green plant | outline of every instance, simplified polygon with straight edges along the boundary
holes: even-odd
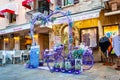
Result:
[[[71,63],[68,61],[66,61],[65,64],[65,69],[68,70],[72,69]]]
[[[80,50],[74,50],[72,54],[72,56],[76,59],[77,58],[81,58],[84,51],[83,49],[78,49]]]
[[[55,63],[54,66],[56,68],[60,68],[60,64],[59,63]]]

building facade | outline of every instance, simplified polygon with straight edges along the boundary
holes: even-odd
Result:
[[[48,11],[49,7],[47,1],[42,1],[42,4],[41,1],[25,0],[21,1],[23,0],[2,0],[0,4],[0,29],[1,27],[0,34],[0,44],[1,42],[0,50],[24,50],[28,49],[29,50],[32,43],[32,41],[30,35],[30,21],[32,16],[38,12],[40,12],[44,14],[48,15],[49,9]],[[45,49],[45,48],[49,48],[49,30],[50,32],[49,28],[44,28],[40,29],[41,28],[37,27],[37,25],[35,29],[39,30],[35,32],[36,34],[35,33],[34,37],[36,41],[36,44],[42,45],[41,46],[40,45],[41,51]],[[39,8],[38,10],[38,7],[42,7],[44,5],[45,8]],[[42,42],[45,41],[46,43]]]
[[[100,61],[101,58],[102,60],[103,55],[100,53],[102,53],[99,47],[99,39],[108,33],[112,33],[112,37],[118,35],[119,31],[119,8],[120,2],[115,0],[80,0],[57,0],[51,5],[51,9],[55,10],[57,9],[65,12],[69,11],[71,13],[71,17],[73,21],[73,44],[74,46],[78,45],[83,42],[86,45],[92,48],[93,48],[93,50],[95,61]],[[55,22],[53,26],[55,40],[57,36],[58,37],[58,41],[56,42],[60,42],[65,44],[68,45],[68,41],[67,43],[68,37],[68,27],[65,17],[64,17],[60,15],[55,15],[58,17]],[[54,39],[50,43],[55,45],[56,41],[55,42]]]
[[[119,1],[117,2],[113,2],[116,0],[22,0],[24,1],[18,0],[3,0],[0,4],[0,29],[1,27],[0,34],[0,43],[3,43],[0,47],[1,50],[11,50],[16,49],[18,50],[29,49],[31,45],[32,41],[29,34],[30,25],[29,21],[30,21],[32,17],[38,13],[43,13],[41,14],[47,15],[54,11],[58,10],[66,13],[70,13],[71,18],[73,22],[73,30],[72,28],[73,36],[73,45],[75,46],[81,44],[79,43],[84,43],[88,46],[93,48],[93,50],[95,61],[100,61],[102,54],[101,56],[101,51],[99,48],[99,38],[103,37],[104,34],[109,31],[115,32],[115,36],[116,35],[118,34],[119,26]],[[60,14],[54,14],[56,15],[51,16],[56,18],[52,25],[52,29],[47,27],[42,27],[41,29],[40,25],[35,25],[35,35],[34,35],[36,42],[36,44],[40,45],[40,50],[42,51],[47,48],[51,48],[56,44],[60,43],[64,43],[65,45],[66,50],[64,55],[68,54],[67,53],[68,37],[68,26],[67,22],[66,17]],[[115,3],[117,4],[112,4]]]
[[[69,11],[71,15],[71,17],[73,21],[73,45],[76,46],[80,44],[81,43],[85,43],[85,45],[86,45],[93,48],[94,52],[94,56],[96,61],[98,60],[99,61],[101,57],[101,56],[98,45],[99,37],[102,37],[103,35],[103,33],[101,33],[102,29],[102,27],[100,19],[100,15],[102,8],[104,4],[103,4],[102,0],[55,0],[55,1],[51,6],[50,8],[53,10],[59,9],[60,10],[64,12],[65,12]],[[53,34],[55,38],[58,37],[58,41],[56,42],[60,42],[65,44],[66,45],[65,48],[66,48],[65,55],[67,54],[68,37],[68,27],[65,16],[62,16],[58,14],[59,15],[55,15],[58,17],[54,23],[56,25],[53,25],[53,30],[54,30]],[[55,42],[53,38],[53,41],[50,41],[51,46],[52,44],[55,45],[56,41]]]

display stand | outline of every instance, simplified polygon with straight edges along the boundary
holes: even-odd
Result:
[[[59,11],[55,11],[51,13],[47,16],[40,14],[36,15],[31,21],[30,24],[31,22],[30,29],[30,33],[32,40],[32,45],[30,55],[30,67],[32,67],[37,68],[39,65],[39,59],[40,47],[35,45],[34,34],[34,25],[36,21],[40,20],[41,22],[41,24],[39,25],[46,26],[49,22],[53,22],[53,21],[51,17],[52,16],[55,14],[58,14],[59,13],[63,15],[64,16],[66,16],[66,20],[68,23],[68,54],[70,54],[72,56],[72,51],[73,51],[72,47],[73,41],[73,37],[72,32],[73,22],[71,18],[69,10],[67,13],[66,13]],[[89,56],[90,58],[90,60],[88,61],[89,60],[85,58],[84,61],[85,65],[90,64],[89,62],[91,60],[92,64],[91,62],[91,65],[87,65],[90,67],[86,70],[90,70],[88,69],[92,68],[93,64],[93,59],[94,61],[92,54],[92,52],[88,52],[90,51],[88,49],[85,53],[84,50],[79,49],[77,50],[76,51],[74,60],[74,64],[72,66],[71,64],[72,60],[71,60],[72,58],[71,56],[71,59],[68,59],[67,63],[66,61],[65,64],[66,66],[61,69],[61,73],[62,72],[72,73],[79,74],[81,73],[79,72],[83,72],[83,66],[82,62],[83,64],[82,58],[83,60],[82,56],[83,57]],[[55,72],[59,72],[60,70],[59,64],[56,64],[54,65],[52,70],[57,71]],[[60,58],[58,57],[54,59]],[[60,56],[59,53],[58,56]],[[47,57],[49,57],[48,55]]]

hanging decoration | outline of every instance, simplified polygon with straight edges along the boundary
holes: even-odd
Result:
[[[53,73],[53,70],[59,72],[59,71],[63,72],[72,73],[78,74],[82,72],[83,70],[82,65],[84,64],[86,64],[84,65],[89,64],[88,67],[90,64],[90,67],[86,69],[90,69],[92,67],[93,63],[93,56],[91,56],[92,52],[92,51],[86,49],[88,49],[87,46],[84,50],[83,47],[84,46],[79,46],[82,47],[74,51],[73,50],[72,47],[73,40],[72,29],[73,23],[70,16],[71,13],[69,11],[66,13],[59,11],[55,11],[51,13],[47,16],[41,15],[43,14],[39,14],[35,16],[34,16],[30,23],[31,23],[30,30],[32,41],[32,46],[30,52],[30,61],[31,59],[30,63],[32,63],[33,62],[31,58],[32,58],[34,53],[39,54],[34,48],[36,47],[34,39],[34,25],[36,21],[40,21],[40,23],[41,21],[40,26],[42,25],[46,26],[46,24],[50,22],[54,22],[55,18],[51,18],[51,16],[55,15],[53,14],[57,14],[59,13],[66,17],[66,19],[68,23],[68,52],[69,50],[68,54],[72,54],[72,55],[69,56],[73,56],[73,58],[71,57],[65,61],[65,60],[63,61],[62,66],[62,68],[59,63],[56,62],[52,68],[53,68],[52,71]],[[61,49],[57,49],[56,47],[55,52],[59,53],[63,53],[60,51],[59,50]],[[87,63],[89,62],[87,59],[90,54],[90,58],[92,62],[91,63]],[[37,60],[35,64],[34,64],[36,68],[36,63],[38,67],[38,63]],[[48,67],[50,70],[51,72],[51,68],[49,65]],[[38,48],[37,48],[37,49],[41,50]],[[32,66],[34,65],[29,65]],[[73,52],[73,53],[71,52],[73,51]],[[83,62],[82,60],[83,58]],[[38,55],[37,56],[38,58]],[[56,61],[56,58],[55,59]],[[39,59],[38,60],[39,62]]]
[[[34,2],[33,4],[34,0],[25,0],[22,2],[22,6],[23,6],[29,9],[33,8],[33,6]]]
[[[54,4],[54,0],[47,0],[49,3]]]

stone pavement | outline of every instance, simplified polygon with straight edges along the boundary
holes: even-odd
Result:
[[[96,63],[92,69],[88,71],[83,72],[82,74],[77,75],[71,74],[61,73],[53,72],[55,73],[50,73],[50,72],[46,70],[32,69],[26,69],[24,65],[22,64],[8,64],[5,66],[0,66],[0,80],[120,80],[120,71],[114,70],[114,66],[110,67],[108,66],[104,66],[100,63]]]

